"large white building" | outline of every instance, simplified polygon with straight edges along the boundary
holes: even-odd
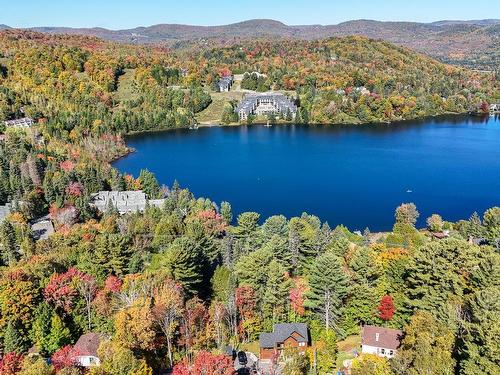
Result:
[[[374,354],[381,357],[392,358],[396,353],[403,335],[403,332],[400,330],[374,326],[366,325],[362,327],[362,353]]]
[[[261,116],[274,115],[290,115],[294,119],[297,112],[297,107],[293,101],[282,93],[269,92],[265,93],[257,93],[247,94],[238,105],[235,112],[238,114],[240,121],[244,121],[251,115]]]
[[[31,127],[34,123],[34,119],[27,117],[11,120],[5,120],[4,123],[7,128],[11,127],[18,128],[27,128]]]
[[[92,203],[99,211],[104,212],[111,206],[117,209],[120,214],[144,211],[147,205],[161,207],[165,199],[148,199],[143,191],[139,190],[140,191],[101,191],[92,195]]]

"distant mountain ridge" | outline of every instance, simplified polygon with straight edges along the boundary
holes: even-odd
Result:
[[[447,20],[428,23],[406,22],[386,22],[370,20],[353,20],[334,25],[287,25],[279,21],[268,19],[255,19],[227,25],[215,26],[196,26],[177,24],[161,24],[122,30],[111,30],[103,28],[35,27],[29,29],[41,32],[57,34],[79,34],[95,36],[103,39],[127,43],[159,43],[174,47],[184,46],[190,43],[204,43],[209,44],[208,40],[224,44],[228,44],[255,38],[289,38],[309,40],[338,36],[359,35],[376,39],[381,39],[422,52],[446,62],[479,67],[498,67],[500,60],[500,19],[492,19],[458,21],[456,20]],[[9,27],[1,24],[0,29]]]

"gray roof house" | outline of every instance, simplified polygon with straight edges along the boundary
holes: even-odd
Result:
[[[301,353],[305,351],[309,344],[309,336],[307,324],[303,323],[282,323],[278,324],[275,324],[271,333],[261,333],[259,337],[260,355],[261,359],[267,360],[271,359],[274,355],[279,355],[284,348],[287,347],[298,348]]]
[[[220,92],[229,92],[233,83],[233,76],[223,76],[225,77],[221,77],[221,78],[217,84],[217,86]]]
[[[54,227],[50,219],[49,214],[33,221],[31,224],[31,228],[33,232],[35,240],[44,240],[54,233]]]
[[[28,117],[18,119],[10,120],[3,121],[6,127],[25,128],[30,127],[34,124],[34,120],[33,119]]]
[[[102,212],[105,212],[110,205],[116,208],[120,214],[135,212],[140,212],[144,211],[147,205],[161,207],[165,199],[147,199],[145,193],[140,190],[138,191],[101,191],[92,195],[92,205]]]

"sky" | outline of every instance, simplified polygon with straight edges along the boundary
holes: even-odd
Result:
[[[334,24],[355,19],[371,19],[383,21],[405,21],[428,22],[447,19],[462,20],[493,18],[500,18],[500,1],[496,0],[287,0],[283,1],[267,0],[122,0],[0,0],[0,23],[15,27],[52,26],[85,27],[103,27],[111,29],[124,29],[163,23],[177,23],[195,25],[222,25],[257,18],[275,19],[290,25],[321,24]]]

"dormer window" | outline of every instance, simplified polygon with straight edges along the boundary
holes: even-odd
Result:
[[[379,339],[379,333],[376,333],[376,340],[378,343]]]

